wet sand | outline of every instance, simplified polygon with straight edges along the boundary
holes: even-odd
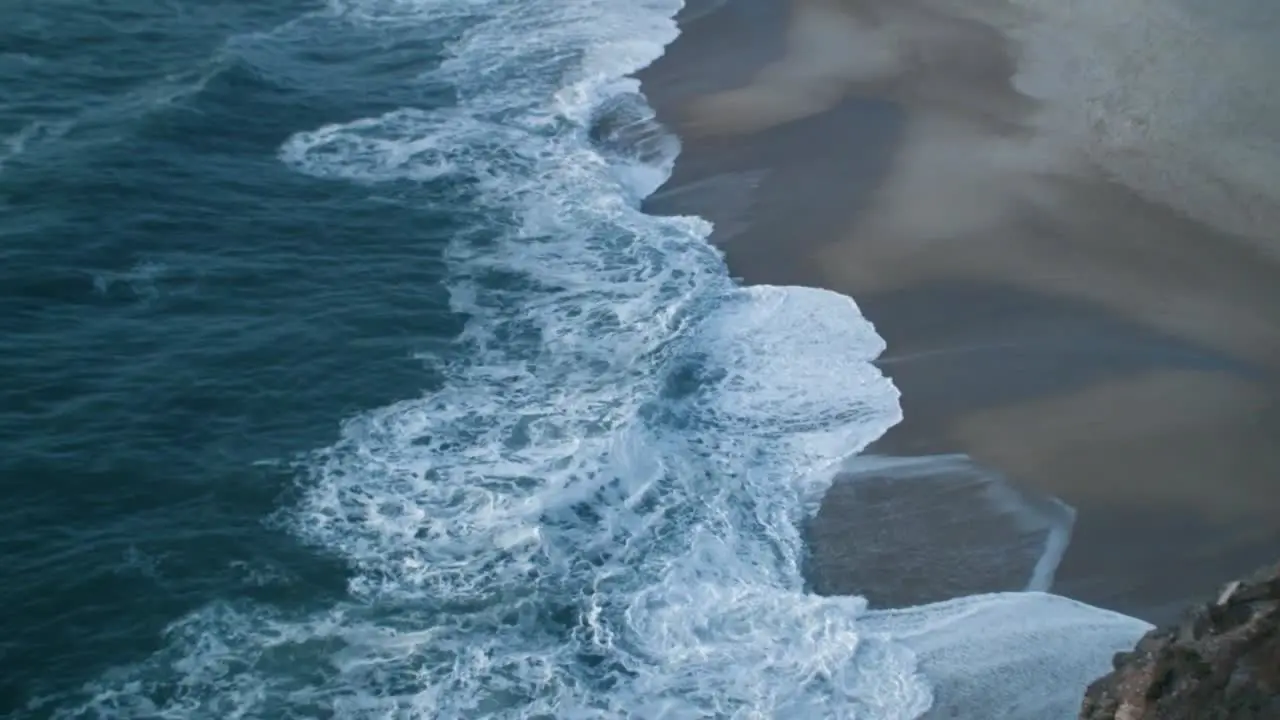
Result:
[[[972,461],[962,472],[943,461],[909,479],[855,468],[832,487],[811,529],[811,582],[819,592],[864,594],[878,605],[900,605],[989,590],[1021,589],[1034,564],[1027,533],[1055,497],[1076,509],[1069,542],[1052,579],[1053,591],[1159,623],[1215,586],[1280,554],[1280,181],[1280,155],[1268,155],[1272,138],[1240,131],[1251,126],[1280,134],[1280,108],[1244,102],[1272,80],[1218,79],[1231,88],[1184,118],[1171,117],[1198,96],[1184,68],[1157,74],[1180,58],[1219,51],[1224,72],[1249,67],[1247,50],[1203,48],[1171,34],[1172,50],[1133,48],[1157,69],[1134,66],[1123,41],[1155,35],[1146,27],[1068,39],[1065,23],[1008,2],[941,0],[694,0],[681,16],[683,34],[640,79],[660,117],[685,144],[671,180],[647,202],[652,213],[694,213],[712,220],[732,272],[748,283],[816,285],[852,296],[889,345],[879,364],[901,390],[905,420],[869,449],[868,455],[908,458],[960,455]],[[1015,512],[982,494],[1005,484],[1021,498]],[[1181,27],[1167,13],[1152,9],[1152,27]],[[1069,51],[1097,57],[1098,67],[1074,65]],[[1136,25],[1157,0],[1142,0],[1128,24]],[[1125,88],[1123,71],[1132,67],[1139,92]],[[958,552],[987,559],[957,566]]]

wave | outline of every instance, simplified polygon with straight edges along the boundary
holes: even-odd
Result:
[[[118,94],[88,102],[81,108],[58,117],[52,116],[28,120],[17,130],[0,138],[0,177],[17,165],[42,165],[55,163],[70,155],[119,141],[122,127],[127,127],[150,114],[160,112],[202,91],[225,67],[216,56],[187,71],[174,73]]]
[[[630,74],[656,58],[675,34],[676,1],[477,0],[449,3],[354,1],[333,4],[307,24],[307,34],[441,22],[457,31],[429,81],[452,85],[458,103],[433,110],[409,107],[296,134],[280,148],[280,160],[299,172],[331,181],[404,185],[406,202],[443,199],[471,222],[446,251],[451,309],[468,319],[453,355],[439,359],[442,389],[347,419],[337,442],[305,459],[300,499],[282,518],[302,538],[346,559],[353,571],[348,602],[320,610],[287,610],[246,603],[216,603],[174,624],[156,656],[94,682],[63,717],[376,717],[615,718],[798,717],[917,718],[930,707],[991,710],[978,692],[989,689],[1014,707],[1051,684],[1080,686],[1145,625],[1045,594],[991,596],[896,612],[869,612],[861,597],[819,597],[804,591],[800,526],[836,469],[900,419],[896,388],[871,364],[884,344],[850,298],[810,287],[740,287],[730,279],[701,219],[645,216],[638,203],[666,177],[679,143],[656,126]],[[1075,651],[1071,631],[1094,628],[1097,641]]]

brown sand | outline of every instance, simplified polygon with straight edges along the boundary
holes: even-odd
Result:
[[[1061,16],[1037,0],[739,0],[719,7],[696,2],[687,7],[684,34],[641,79],[660,116],[680,133],[686,147],[669,184],[649,201],[653,212],[697,213],[712,220],[732,271],[750,283],[819,285],[853,296],[889,344],[881,365],[902,391],[906,419],[871,450],[899,456],[960,453],[1026,491],[1060,498],[1078,509],[1074,533],[1054,590],[1155,621],[1168,609],[1280,552],[1280,216],[1280,146],[1280,108],[1257,99],[1272,89],[1265,65],[1243,77],[1258,57],[1248,38],[1222,45],[1232,28],[1201,32],[1171,0],[1135,0],[1120,30],[1112,30],[1101,0],[1073,4],[1075,16]],[[893,568],[868,575],[865,547],[891,557],[897,546],[858,535],[869,523],[847,510],[856,480],[836,484],[813,526],[814,586],[829,592],[861,592],[891,603],[933,599],[942,588],[894,592]],[[1214,98],[1201,102],[1206,84],[1188,74],[1207,58],[1219,59]],[[945,493],[913,493],[911,504],[960,503]]]

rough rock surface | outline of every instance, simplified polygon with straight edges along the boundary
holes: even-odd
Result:
[[[1081,720],[1280,720],[1280,563],[1247,579],[1233,582],[1224,587],[1214,602],[1192,608],[1176,627],[1155,629],[1142,638],[1133,651],[1116,654],[1113,672],[1092,683],[1087,692],[1080,715]]]

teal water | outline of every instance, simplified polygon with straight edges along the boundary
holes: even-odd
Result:
[[[394,38],[354,37],[313,54],[261,35],[315,8],[312,3],[170,3],[124,0],[112,3],[24,3],[6,9],[0,35],[0,337],[0,553],[5,558],[0,597],[0,706],[10,708],[78,686],[104,669],[144,658],[159,646],[164,625],[216,598],[244,596],[266,602],[318,603],[344,592],[345,567],[265,520],[288,499],[296,473],[289,464],[296,455],[333,441],[339,419],[431,388],[437,380],[415,353],[428,353],[457,334],[461,321],[446,308],[440,254],[452,228],[449,215],[433,207],[390,202],[361,189],[326,183],[290,171],[275,158],[278,146],[298,128],[373,111],[409,96],[430,102],[438,91],[404,82],[434,58],[408,38],[371,69],[348,67],[343,58]]]

